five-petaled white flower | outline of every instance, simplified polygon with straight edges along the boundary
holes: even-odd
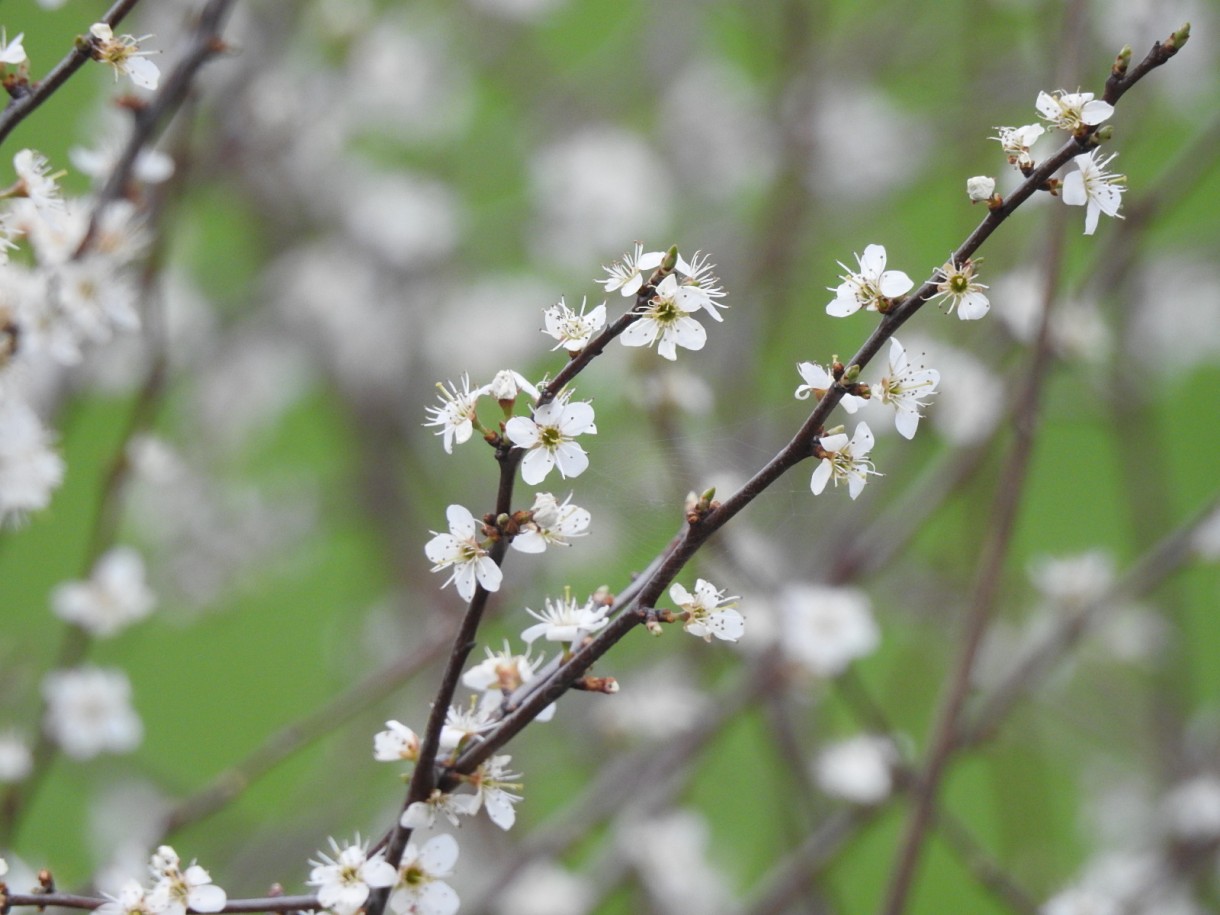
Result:
[[[488,717],[488,710],[475,706],[464,708],[451,705],[447,711],[446,720],[439,737],[439,748],[445,752],[461,750],[469,740],[495,724]]]
[[[900,434],[909,440],[914,437],[921,415],[919,411],[924,399],[934,394],[940,379],[939,372],[933,369],[921,368],[917,369],[911,366],[904,348],[896,338],[891,338],[887,373],[877,384],[874,389],[878,394],[880,401],[895,408],[895,425]]]
[[[1041,116],[1065,131],[1075,133],[1084,126],[1094,126],[1100,124],[1111,116],[1114,110],[1113,106],[1103,100],[1095,100],[1092,92],[1068,93],[1057,89],[1053,95],[1043,91],[1039,92],[1036,102],[1036,108]]]
[[[46,703],[45,730],[67,755],[78,760],[89,759],[103,752],[125,753],[137,748],[143,736],[142,722],[131,705],[131,684],[122,670],[86,666],[77,669],[50,671],[43,679],[42,690]]]
[[[514,444],[526,450],[521,466],[522,479],[528,484],[535,485],[542,482],[553,467],[557,467],[564,478],[578,476],[588,467],[589,460],[586,452],[572,440],[576,435],[596,433],[593,406],[587,402],[570,403],[566,395],[561,395],[545,405],[535,408],[532,418],[514,417],[505,424],[505,433]]]
[[[612,265],[603,268],[608,275],[607,278],[595,281],[602,284],[607,293],[619,289],[624,297],[635,295],[644,284],[645,272],[652,272],[661,265],[665,257],[665,252],[658,251],[645,253],[642,244],[637,242],[632,253],[626,255]]]
[[[138,39],[128,34],[115,36],[109,24],[98,22],[89,27],[93,42],[93,58],[114,68],[116,81],[120,75],[126,75],[139,87],[151,90],[157,89],[160,74],[157,66],[147,56],[155,52],[140,50],[140,42],[153,36],[147,34]]]
[[[50,173],[50,163],[46,156],[32,149],[23,149],[14,155],[13,164],[23,193],[43,215],[63,213],[66,207],[57,181],[65,172]]]
[[[561,297],[559,302],[544,311],[545,333],[558,341],[554,349],[563,348],[572,353],[581,352],[588,344],[589,340],[606,325],[606,302],[601,303],[590,312],[586,312],[587,302],[583,298],[580,313],[573,311]]]
[[[491,690],[508,693],[533,680],[537,663],[528,655],[520,655],[513,653],[506,639],[502,651],[494,652],[489,648],[485,648],[486,659],[465,672],[462,677],[462,683],[469,688],[482,692]]]
[[[820,788],[827,793],[853,803],[868,805],[880,803],[889,795],[893,786],[893,765],[900,760],[893,744],[887,737],[864,734],[831,744],[824,748],[815,762],[813,771]]]
[[[982,292],[987,286],[977,282],[974,270],[975,262],[968,259],[960,266],[955,265],[952,257],[943,266],[936,269],[942,278],[937,287],[936,297],[944,297],[948,303],[947,313],[952,313],[955,309],[960,320],[977,320],[986,315],[990,307],[988,298]]]
[[[1078,170],[1069,174],[1062,180],[1062,200],[1068,205],[1086,205],[1085,235],[1094,234],[1101,213],[1117,218],[1122,218],[1118,212],[1125,187],[1125,176],[1105,172],[1105,168],[1117,154],[1098,159],[1099,149],[1088,153],[1073,158]]]
[[[437,813],[441,814],[454,826],[460,825],[460,816],[472,816],[478,812],[480,802],[477,796],[470,794],[455,794],[443,792],[439,789],[434,789],[427,800],[413,803],[406,809],[400,818],[400,825],[405,829],[421,829],[430,828],[435,824]]]
[[[151,915],[155,911],[144,887],[136,880],[132,879],[125,882],[117,895],[103,894],[108,900],[95,910],[96,915]],[[0,869],[0,876],[4,874],[4,869]]]
[[[737,641],[744,633],[744,618],[733,606],[738,597],[725,597],[724,592],[700,577],[696,583],[693,595],[680,584],[674,583],[669,590],[669,597],[690,616],[684,623],[684,631],[710,642],[713,636],[726,641]]]
[[[860,270],[855,274],[842,262],[838,265],[849,272],[841,277],[842,283],[830,291],[836,291],[836,299],[827,305],[826,310],[831,316],[844,317],[853,314],[861,308],[877,311],[884,310],[888,301],[904,294],[912,288],[913,282],[903,271],[885,270],[887,256],[884,246],[871,243],[857,259]]]
[[[453,571],[442,587],[452,582],[461,597],[468,601],[474,596],[476,580],[486,591],[493,592],[499,589],[502,578],[501,570],[478,539],[481,525],[465,507],[458,505],[449,505],[446,514],[450,529],[449,534],[433,532],[435,536],[426,545],[425,552],[429,560],[434,563],[431,571],[436,572],[452,567]]]
[[[535,672],[542,662],[542,658],[535,659],[529,654],[515,654],[505,639],[501,652],[495,652],[485,647],[486,659],[463,673],[462,684],[484,694],[479,707],[485,711],[494,710],[500,706],[504,697],[524,685],[534,681]],[[548,721],[553,718],[556,706],[552,704],[542,711],[535,720]]]
[[[158,848],[151,859],[150,870],[155,882],[148,899],[151,909],[160,915],[186,915],[188,908],[198,913],[218,913],[227,903],[227,895],[223,889],[213,884],[209,872],[194,863],[183,870],[178,856],[172,847],[164,845]]]
[[[460,902],[458,894],[442,879],[452,875],[459,855],[459,845],[451,834],[437,834],[421,846],[409,842],[404,853],[394,889],[388,901],[389,909],[397,915],[453,915],[457,912]]]
[[[690,315],[711,303],[709,297],[700,294],[696,287],[680,286],[677,277],[672,273],[664,277],[657,286],[654,294],[638,314],[638,319],[621,334],[620,339],[625,346],[649,346],[656,342],[658,354],[671,361],[676,360],[676,350],[678,346],[695,351],[702,349],[707,341],[706,329]]]
[[[374,735],[374,760],[379,761],[405,761],[414,762],[419,758],[420,740],[417,734],[410,728],[396,720],[387,720],[386,729]]]
[[[850,441],[844,431],[822,436],[820,446],[825,455],[813,473],[811,480],[811,489],[815,495],[821,493],[829,481],[833,480],[836,487],[841,482],[846,482],[852,499],[857,498],[867,481],[869,475],[879,475],[867,457],[874,444],[874,437],[866,422],[859,422]]]
[[[678,285],[676,296],[690,312],[702,307],[717,323],[724,321],[717,308],[728,306],[716,301],[727,295],[714,271],[715,267],[708,258],[697,251],[689,264],[678,257],[677,269],[682,275]]]
[[[798,399],[804,400],[809,398],[811,394],[819,401],[824,397],[826,393],[834,384],[834,379],[830,372],[819,364],[808,362],[802,362],[797,364],[797,369],[804,383],[796,388],[794,396]],[[844,393],[840,401],[847,413],[853,414],[865,403],[867,399],[848,393]]]
[[[319,860],[309,862],[314,865],[307,883],[316,887],[319,904],[337,915],[353,915],[364,905],[372,888],[389,887],[397,881],[397,871],[378,852],[370,857],[357,835],[354,843],[341,849],[333,838],[329,839],[335,858],[319,852]]]
[[[63,582],[53,590],[51,597],[52,608],[56,615],[98,637],[112,636],[130,624],[147,616],[155,606],[155,598],[145,581],[144,563],[139,553],[132,548],[119,546],[108,551],[95,562],[89,581]]]
[[[454,443],[462,444],[471,438],[477,418],[477,400],[486,388],[471,390],[468,375],[463,375],[461,381],[462,389],[459,393],[457,386],[451,382],[448,387],[441,383],[437,383],[441,406],[426,408],[429,420],[423,425],[442,427],[434,434],[443,436],[443,444],[447,453],[452,453]]]
[[[591,598],[584,605],[578,605],[569,593],[557,601],[546,598],[542,613],[526,608],[529,614],[540,621],[523,631],[522,638],[529,645],[540,637],[553,641],[571,644],[583,639],[585,635],[598,631],[608,624],[606,616],[608,608],[605,604],[597,603]]]
[[[570,504],[571,495],[560,504],[551,493],[538,492],[528,520],[510,543],[512,547],[525,553],[541,553],[550,545],[569,546],[571,538],[587,535],[592,516],[586,509]]]
[[[7,39],[6,30],[0,28],[0,64],[15,65],[21,64],[27,60],[27,56],[23,46],[24,33],[19,33],[10,43]]]
[[[1001,144],[1010,164],[1023,168],[1033,167],[1033,160],[1031,152],[1033,144],[1045,133],[1045,128],[1039,124],[1033,124],[1017,127],[995,127],[998,133],[995,139]]]
[[[522,800],[522,795],[518,793],[523,787],[519,780],[522,774],[509,771],[508,766],[511,761],[511,755],[495,755],[481,765],[470,779],[476,790],[476,796],[485,807],[491,821],[504,830],[510,829],[515,822],[516,811],[514,805]]]

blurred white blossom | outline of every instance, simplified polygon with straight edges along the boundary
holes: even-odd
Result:
[[[131,689],[128,677],[120,670],[85,666],[77,669],[53,671],[45,676],[42,685],[46,706],[44,725],[47,733],[69,757],[79,760],[87,760],[103,752],[126,753],[136,748],[143,739],[143,725],[131,705]]]
[[[888,738],[871,735],[860,735],[829,745],[823,749],[816,759],[813,770],[818,785],[826,793],[850,802],[865,805],[877,804],[887,798],[894,786],[893,766],[898,760],[895,748]]]
[[[794,584],[784,589],[780,596],[781,625],[780,644],[785,654],[817,676],[832,677],[842,673],[850,663],[871,654],[880,645],[880,631],[872,616],[870,601],[865,593],[856,589],[802,584]]]
[[[51,604],[56,615],[96,636],[109,637],[150,614],[155,604],[155,597],[145,581],[144,563],[139,553],[131,547],[114,547],[97,559],[89,580],[61,583],[51,594]]]

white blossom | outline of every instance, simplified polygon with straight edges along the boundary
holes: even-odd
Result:
[[[618,289],[624,297],[635,295],[644,284],[646,272],[650,273],[661,265],[665,257],[665,252],[658,251],[645,253],[642,244],[637,242],[632,253],[627,254],[610,266],[603,268],[608,275],[605,279],[597,280],[608,293]]]
[[[14,155],[13,163],[23,195],[34,205],[38,212],[45,215],[62,213],[66,207],[57,180],[64,173],[49,174],[50,168],[49,160],[43,154],[31,149],[22,149]]]
[[[860,272],[854,272],[840,262],[839,266],[849,272],[841,277],[842,283],[831,290],[836,292],[836,299],[827,305],[826,312],[832,316],[843,317],[853,314],[861,308],[876,311],[885,310],[888,301],[904,294],[912,288],[913,282],[903,271],[885,270],[887,256],[885,247],[875,244],[869,244],[862,255],[856,255]]]
[[[486,658],[466,671],[462,677],[462,684],[484,695],[480,707],[485,713],[499,708],[504,697],[534,680],[536,671],[542,663],[542,658],[536,660],[529,654],[515,654],[505,639],[502,650],[495,652],[485,647]],[[550,721],[555,714],[556,706],[552,703],[543,710],[535,720],[540,721]]]
[[[868,597],[858,589],[800,585],[794,585],[782,592],[780,600],[782,634],[780,640],[784,652],[816,676],[833,677],[843,672],[851,662],[871,654],[880,645],[880,631],[872,616]]]
[[[94,910],[99,915],[159,915],[153,907],[144,887],[136,880],[132,879],[124,883],[117,895],[102,894],[109,900]]]
[[[70,757],[80,760],[89,759],[103,752],[124,753],[136,749],[143,736],[142,722],[130,705],[131,689],[127,676],[120,670],[86,666],[81,668],[49,672],[43,680],[42,689],[46,704],[44,724],[47,733]]]
[[[836,382],[827,369],[816,363],[803,362],[797,364],[797,370],[804,383],[796,388],[794,396],[798,399],[808,399],[812,394],[819,402]],[[839,402],[846,412],[853,415],[862,405],[867,403],[867,399],[845,392]]]
[[[24,33],[20,33],[9,43],[5,29],[0,29],[0,64],[9,65],[17,65],[27,61],[27,55],[23,45]]]
[[[561,297],[557,304],[547,309],[544,313],[545,333],[558,341],[554,349],[564,348],[571,353],[577,353],[585,348],[591,338],[602,330],[606,322],[606,302],[601,303],[590,312],[586,312],[587,302],[583,298],[580,313],[573,311]]]
[[[1022,168],[1030,168],[1033,164],[1031,152],[1032,147],[1045,132],[1045,128],[1038,124],[1031,124],[1018,127],[996,127],[998,134],[995,138],[1001,145],[1004,152],[1007,156],[1009,163]]]
[[[472,778],[472,782],[476,789],[476,796],[484,806],[491,821],[503,830],[508,830],[514,825],[516,816],[515,805],[523,799],[519,792],[522,786],[519,780],[522,774],[509,771],[508,765],[511,761],[511,755],[495,755],[481,765]]]
[[[942,297],[948,301],[947,313],[952,313],[955,309],[960,320],[974,320],[984,317],[990,308],[989,299],[981,292],[988,287],[976,281],[974,269],[975,262],[968,259],[960,266],[956,265],[952,257],[944,265],[937,270],[942,279],[938,284],[936,297]]]
[[[497,372],[492,381],[479,390],[478,394],[488,394],[502,404],[514,402],[522,389],[526,391],[535,402],[539,397],[539,390],[522,375],[514,370],[504,369]]]
[[[129,547],[115,547],[101,556],[94,565],[89,580],[62,583],[55,588],[51,596],[52,608],[57,616],[80,627],[95,636],[104,637],[112,636],[130,624],[147,616],[155,606],[155,597],[146,584],[143,560],[137,551]]]
[[[594,909],[596,893],[588,881],[549,861],[536,861],[518,870],[509,885],[497,892],[495,915],[581,915]]]
[[[481,692],[492,690],[508,693],[532,681],[538,664],[529,654],[514,654],[506,640],[500,652],[494,652],[489,648],[485,648],[486,659],[464,672],[461,683],[470,688]]]
[[[60,485],[64,472],[64,461],[50,446],[52,437],[29,406],[14,397],[0,398],[0,520],[43,509],[49,504],[52,492]]]
[[[489,719],[486,711],[478,707],[462,708],[451,705],[447,711],[446,720],[439,737],[439,748],[443,752],[459,751],[465,747],[468,741],[494,725]]]
[[[539,621],[522,632],[522,639],[530,645],[541,636],[550,641],[572,644],[605,627],[609,621],[606,617],[609,607],[590,598],[584,605],[578,605],[568,592],[564,597],[556,601],[546,598],[542,613],[526,608],[527,612]]]
[[[313,865],[307,884],[315,886],[319,904],[336,915],[352,915],[362,908],[372,889],[392,886],[397,880],[397,872],[379,852],[370,857],[357,835],[355,842],[341,849],[333,838],[329,839],[334,857],[319,852],[318,860],[309,862]]]
[[[1103,100],[1095,100],[1092,92],[1068,93],[1058,89],[1053,95],[1043,91],[1038,94],[1035,106],[1042,117],[1061,129],[1073,133],[1077,132],[1083,126],[1095,126],[1109,118],[1113,112],[1113,106]]]
[[[178,856],[172,847],[163,845],[159,847],[153,856],[150,869],[155,882],[152,890],[148,897],[151,909],[159,915],[186,915],[188,907],[198,913],[218,913],[227,904],[227,895],[224,890],[213,884],[207,871],[194,863],[182,871]]]
[[[32,772],[33,760],[31,751],[25,740],[15,731],[0,732],[0,784],[12,784],[23,780]],[[0,871],[1,877],[4,871]]]
[[[419,755],[420,739],[414,731],[397,720],[387,720],[386,729],[374,735],[374,760],[379,761],[416,761]]]
[[[468,602],[474,595],[476,582],[489,592],[498,591],[502,580],[502,573],[478,538],[481,525],[464,506],[450,505],[446,513],[450,528],[449,534],[433,532],[435,536],[425,546],[426,557],[434,564],[431,571],[436,572],[452,567],[452,573],[442,587],[452,582],[461,597]]]
[[[470,794],[451,794],[435,789],[427,800],[413,803],[406,809],[400,818],[400,825],[406,829],[429,829],[433,827],[438,814],[442,815],[454,826],[460,825],[460,816],[471,816],[478,812],[480,802],[477,796]]]
[[[1060,607],[1079,608],[1100,600],[1115,582],[1115,561],[1109,553],[1098,548],[1078,554],[1060,557],[1040,556],[1031,561],[1028,572],[1031,583],[1047,600]]]
[[[852,499],[857,498],[870,475],[880,475],[867,458],[874,444],[874,437],[866,422],[859,422],[850,441],[843,431],[822,436],[820,446],[825,455],[813,473],[811,480],[811,489],[815,495],[821,493],[832,479],[836,487],[841,482],[846,482]]]
[[[814,766],[814,774],[819,787],[826,793],[853,803],[868,805],[879,803],[889,795],[893,787],[892,765],[897,760],[892,742],[883,736],[860,735],[827,746],[819,755]]]
[[[441,402],[440,406],[426,408],[428,415],[428,422],[424,423],[425,427],[438,426],[441,428],[434,434],[443,436],[443,445],[447,453],[452,453],[454,443],[463,444],[471,438],[477,417],[477,398],[484,392],[483,388],[471,390],[468,375],[463,375],[461,381],[461,391],[451,382],[448,387],[441,383],[437,384]]]
[[[897,338],[891,338],[887,372],[874,387],[880,402],[895,408],[895,425],[900,434],[909,439],[914,437],[921,416],[920,411],[924,400],[934,394],[940,379],[939,373],[933,369],[921,368],[917,369],[911,366],[905,350]]]
[[[638,311],[639,318],[624,330],[619,339],[624,345],[632,347],[657,345],[658,354],[670,361],[676,360],[677,346],[694,351],[701,350],[706,343],[706,332],[702,325],[692,317],[691,313],[704,307],[706,297],[680,286],[675,274],[669,273],[658,284],[654,294]]]
[[[1114,896],[1100,889],[1083,886],[1075,886],[1061,891],[1039,908],[1040,915],[1121,915],[1126,910]]]
[[[1099,150],[1095,149],[1088,153],[1076,156],[1073,160],[1077,167],[1076,171],[1069,173],[1063,180],[1061,195],[1065,204],[1077,206],[1086,205],[1085,234],[1090,236],[1095,231],[1101,214],[1116,218],[1122,218],[1118,213],[1125,188],[1125,176],[1106,172],[1105,168],[1114,158],[1116,153],[1099,159]]]
[[[90,149],[82,147],[72,147],[69,151],[69,159],[79,172],[95,179],[108,179],[116,164],[123,150],[119,144],[111,144],[98,149]],[[140,150],[132,166],[132,177],[137,181],[148,184],[159,184],[169,179],[174,174],[175,164],[171,156],[158,150],[145,148]]]
[[[140,42],[153,36],[147,35],[138,39],[128,34],[115,37],[110,26],[102,21],[89,27],[93,42],[93,55],[95,59],[114,68],[116,82],[120,75],[126,75],[139,87],[151,90],[156,90],[159,80],[159,69],[147,56],[156,52],[140,50]]]
[[[733,606],[738,597],[725,597],[724,592],[700,577],[696,583],[693,595],[677,582],[669,590],[670,599],[691,616],[683,623],[685,631],[710,642],[713,636],[725,641],[737,641],[744,633],[744,618]]]
[[[591,515],[586,509],[570,504],[571,495],[560,504],[551,493],[540,492],[535,495],[535,502],[530,511],[530,520],[524,524],[511,542],[512,547],[525,553],[541,553],[550,545],[569,546],[571,538],[585,536],[591,521]]]
[[[588,466],[589,460],[586,452],[572,440],[576,435],[597,433],[592,404],[587,402],[570,403],[567,396],[561,395],[553,400],[534,409],[532,417],[512,417],[505,425],[505,433],[513,444],[526,450],[521,466],[522,479],[528,484],[535,485],[542,482],[553,467],[557,467],[564,478],[580,475]]]
[[[1161,815],[1170,833],[1177,838],[1190,842],[1210,843],[1220,837],[1220,779],[1210,773],[1195,776],[1174,786],[1163,799],[1161,806]]]
[[[409,842],[404,853],[394,888],[388,901],[389,909],[398,915],[454,915],[458,910],[460,901],[458,895],[443,879],[452,875],[459,855],[459,848],[454,836],[439,833],[421,846]]]

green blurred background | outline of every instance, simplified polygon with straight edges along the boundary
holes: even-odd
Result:
[[[993,312],[971,324],[926,308],[900,336],[945,373],[945,388],[914,443],[883,435],[873,456],[883,473],[854,504],[842,490],[812,497],[805,466],[783,479],[740,519],[740,534],[690,569],[741,596],[748,630],[740,651],[678,637],[630,638],[596,670],[622,682],[620,697],[574,695],[512,745],[527,787],[516,830],[504,836],[481,820],[463,827],[456,887],[474,903],[488,874],[575,801],[601,768],[644,745],[646,761],[684,734],[623,739],[597,717],[660,664],[680,660],[679,682],[721,696],[756,654],[750,634],[774,629],[776,593],[789,581],[828,581],[837,546],[864,530],[883,544],[892,505],[932,509],[899,554],[861,580],[883,632],[882,647],[853,673],[918,760],[943,686],[1011,436],[1009,415],[981,387],[1012,393],[1029,358],[1020,323],[1052,243],[1064,249],[1056,307],[1068,312],[1044,405],[996,618],[995,658],[1014,652],[1045,617],[1027,571],[1037,558],[1104,549],[1123,567],[1214,497],[1220,386],[1220,275],[1218,271],[1214,4],[775,3],[473,2],[241,4],[227,30],[234,52],[210,64],[192,106],[162,145],[177,154],[180,175],[164,225],[165,265],[150,303],[168,325],[170,378],[152,430],[190,469],[191,486],[126,490],[120,540],[143,548],[161,601],[157,615],[87,654],[129,673],[147,738],[131,756],[55,762],[10,852],[32,867],[52,866],[61,887],[83,886],[114,848],[127,808],[173,803],[457,618],[460,602],[430,574],[421,549],[451,501],[485,512],[494,496],[494,465],[476,440],[449,457],[421,424],[436,381],[511,366],[537,378],[563,365],[537,331],[544,306],[602,294],[592,280],[635,242],[711,253],[732,305],[702,354],[682,353],[673,370],[653,353],[613,348],[576,386],[598,409],[589,474],[552,488],[594,511],[594,534],[554,562],[513,555],[484,644],[515,636],[546,594],[623,586],[677,529],[684,493],[716,485],[725,493],[785,443],[807,408],[792,399],[796,362],[852,353],[872,322],[824,315],[842,261],[876,241],[917,281],[931,274],[981,217],[962,192],[971,174],[1012,178],[992,137],[995,125],[1031,123],[1039,89],[1100,90],[1115,51],[1130,42],[1137,56],[1190,18],[1191,44],[1124,99],[1113,121],[1127,217],[1081,237],[1083,212],[1040,201],[1008,221],[983,250]],[[1097,820],[1126,786],[1151,799],[1188,775],[1218,770],[1216,568],[1194,564],[1150,597],[1130,657],[1092,638],[986,744],[951,769],[942,804],[1035,903],[1055,895],[1113,843]],[[380,835],[402,800],[392,768],[370,761],[371,736],[389,716],[422,728],[436,665],[352,712],[218,812],[171,837],[180,854],[202,862],[232,897],[302,889],[309,857],[331,836]],[[696,811],[710,830],[705,855],[734,912],[787,853],[843,806],[810,787],[807,767],[821,745],[867,727],[836,683],[801,678],[740,714],[694,755],[659,808]],[[101,484],[124,440],[151,344],[132,343],[74,372],[54,404],[67,477],[49,510],[2,534],[1,724],[36,734],[40,681],[65,634],[47,608],[52,586],[85,574]],[[879,812],[816,874],[792,911],[874,912],[888,880],[906,806],[900,799]],[[116,91],[108,74],[90,66],[9,139],[7,156],[28,145],[66,166],[68,148],[104,136],[97,112]],[[637,872],[613,866],[613,828],[596,819],[555,857],[604,891],[595,912],[667,911]],[[1021,912],[983,884],[960,850],[934,834],[909,912]],[[2,8],[9,35],[22,30],[37,74],[105,7],[75,0],[52,12],[21,0]],[[191,4],[164,3],[127,27],[172,56]],[[941,503],[920,502],[967,446],[979,455]],[[645,405],[662,384],[694,393],[693,410]],[[956,407],[940,355],[969,361]],[[1200,912],[1216,902],[1214,868],[1190,886]],[[944,412],[983,402],[982,417],[956,429]],[[641,763],[639,793],[663,775]]]

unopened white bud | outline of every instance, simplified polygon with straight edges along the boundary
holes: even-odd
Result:
[[[983,176],[977,176],[967,179],[967,192],[969,199],[973,202],[985,202],[990,200],[994,194],[996,182],[994,178]]]

